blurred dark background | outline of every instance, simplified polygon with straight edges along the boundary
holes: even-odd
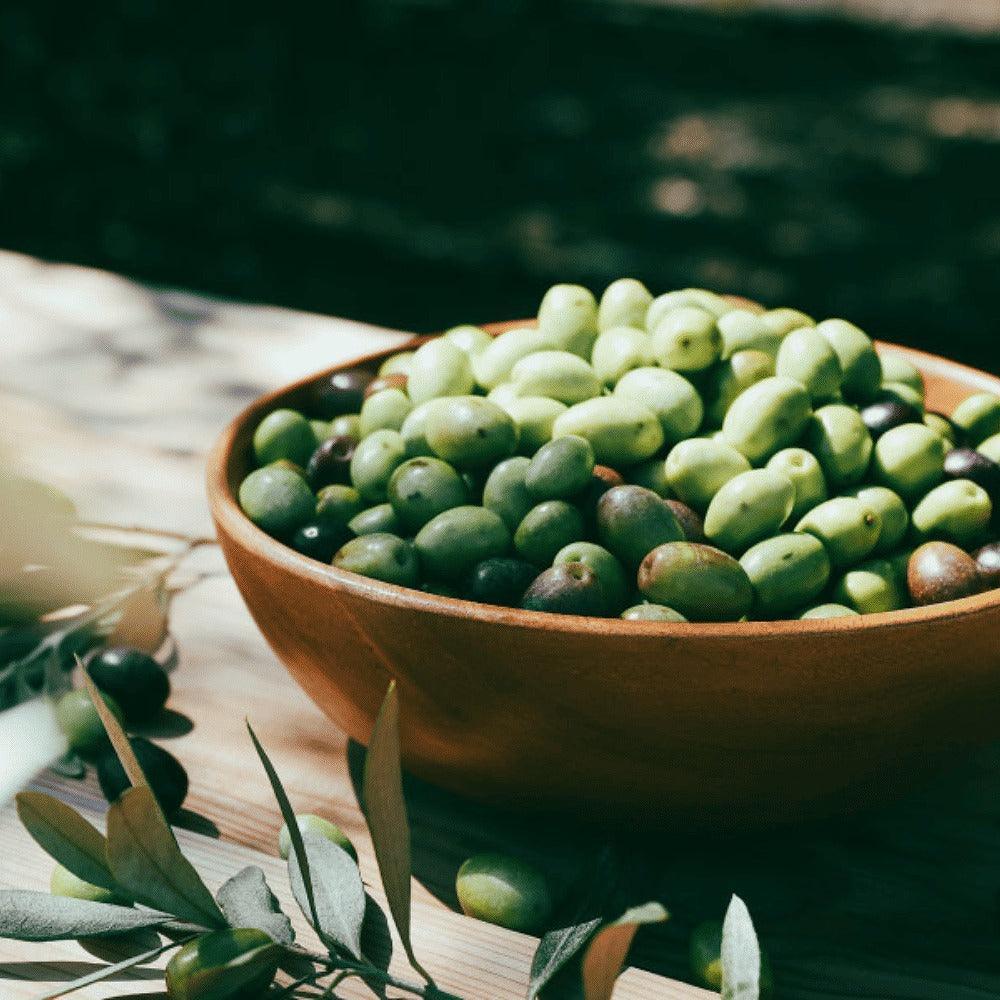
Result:
[[[642,277],[656,291],[694,283],[801,307],[818,316],[847,315],[877,336],[937,350],[1000,372],[996,294],[1000,266],[1000,6],[991,24],[988,3],[953,0],[945,24],[890,23],[864,16],[865,0],[852,0],[856,16],[835,16],[836,2],[789,4],[793,9],[626,0],[349,0],[314,6],[185,5],[158,0],[108,0],[98,6],[7,0],[0,10],[0,241],[7,248],[114,269],[150,282],[328,312],[416,330],[533,313],[544,287],[560,279],[586,282],[597,290],[621,274]],[[919,15],[922,0],[908,0],[899,8]]]

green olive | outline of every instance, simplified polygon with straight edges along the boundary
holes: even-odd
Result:
[[[833,398],[839,391],[843,375],[839,359],[826,337],[813,327],[804,327],[793,331],[786,336],[778,350],[775,365],[776,374],[795,379],[803,384],[814,401]]]
[[[704,371],[719,359],[722,349],[722,340],[715,316],[699,307],[680,307],[667,313],[652,332],[652,355],[660,366],[677,372],[688,373]]]
[[[770,618],[784,615],[817,597],[827,584],[830,574],[830,560],[822,541],[808,534],[781,534],[757,543],[744,553],[740,561],[754,587],[755,595],[755,614]]]
[[[899,610],[908,606],[909,597],[901,581],[900,576],[892,562],[884,559],[876,559],[847,570],[833,586],[832,597],[834,602],[846,606],[860,614],[872,614]]]
[[[629,327],[643,330],[648,309],[653,300],[653,296],[642,282],[631,278],[621,278],[608,285],[601,298],[598,311],[598,327],[601,332],[616,328]]]
[[[383,361],[379,367],[378,374],[380,376],[396,374],[408,375],[415,351],[404,351],[392,354]]]
[[[760,317],[765,326],[773,333],[783,338],[794,330],[806,327],[815,327],[815,322],[812,317],[796,309],[785,307],[779,307],[765,312]]]
[[[315,814],[300,814],[295,816],[297,825],[302,833],[309,833],[324,837],[344,850],[356,863],[358,858],[356,849],[350,839],[339,826]],[[291,852],[292,843],[287,824],[283,824],[279,834],[279,854],[283,860],[287,860]]]
[[[334,555],[333,564],[337,568],[382,581],[403,586],[414,587],[419,583],[420,575],[417,554],[412,544],[390,533],[373,533],[363,535],[349,541]]]
[[[730,405],[742,392],[758,382],[775,375],[775,358],[764,351],[749,349],[739,351],[713,368],[709,376],[705,392],[705,412],[710,426],[721,426]]]
[[[910,423],[893,428],[881,436],[875,445],[872,464],[875,480],[892,489],[905,499],[912,500],[925,494],[944,477],[945,440],[924,424]]]
[[[881,517],[873,505],[853,497],[836,497],[822,503],[804,516],[794,530],[811,534],[820,540],[826,548],[832,565],[836,569],[840,569],[860,562],[873,552],[878,542],[882,527]]]
[[[299,412],[288,409],[280,409],[272,412],[262,420],[256,429],[253,438],[253,449],[258,462],[262,466],[281,459],[285,459],[304,467],[316,446],[315,434],[308,420]]]
[[[750,613],[754,600],[753,585],[740,563],[720,550],[707,545],[687,542],[669,542],[652,550],[643,561],[638,572],[638,588],[648,600],[674,609],[691,621],[735,621]]]
[[[582,358],[568,351],[549,350],[536,352],[519,360],[511,370],[510,380],[519,396],[543,396],[570,405],[598,396],[601,391],[601,384],[590,364]]]
[[[364,400],[359,417],[359,434],[364,438],[379,430],[388,430],[399,431],[413,407],[411,400],[403,390],[397,387],[390,387],[374,393]]]
[[[606,386],[614,386],[626,372],[649,364],[652,359],[652,341],[649,335],[642,330],[624,326],[614,326],[601,333],[595,342],[591,357],[592,368],[600,382]]]
[[[671,488],[678,498],[698,511],[705,511],[712,499],[723,485],[739,474],[750,470],[751,466],[747,458],[724,440],[709,438],[692,438],[678,443],[668,454],[665,463],[666,478]]]
[[[428,443],[437,456],[461,470],[484,469],[513,454],[517,445],[517,431],[514,422],[508,413],[495,403],[477,396],[461,396],[441,400],[429,413],[425,425],[425,434]]]
[[[795,444],[802,433],[812,413],[810,398],[804,387],[796,380],[775,376],[756,383],[739,395],[727,411],[722,428],[723,439],[755,464],[762,463],[777,451]]]
[[[511,545],[510,533],[500,516],[488,508],[467,505],[455,507],[439,514],[422,527],[413,542],[426,576],[431,579],[447,582],[464,578],[474,566],[482,560],[507,554]]]
[[[576,435],[587,439],[593,448],[597,462],[614,468],[633,464],[652,457],[662,447],[664,440],[662,427],[656,415],[648,408],[632,400],[609,396],[590,399],[573,406],[556,418],[553,428],[553,437],[558,438],[567,435]]]
[[[489,475],[484,486],[482,500],[483,506],[499,515],[511,532],[515,531],[527,513],[537,502],[526,486],[526,476],[532,460],[523,456],[516,456],[497,464]]]
[[[783,339],[764,321],[763,316],[745,309],[733,309],[719,318],[718,323],[723,345],[722,358],[729,358],[739,351],[748,350],[761,351],[775,357]]]
[[[791,481],[795,490],[795,499],[790,518],[796,521],[807,512],[828,498],[827,486],[823,471],[816,457],[810,452],[802,448],[794,447],[779,451],[768,460],[766,468],[784,475]]]
[[[576,507],[561,500],[548,500],[536,505],[525,515],[514,534],[514,546],[522,559],[539,566],[548,566],[563,547],[571,543],[583,540],[585,536],[585,527],[582,514]]]
[[[456,880],[456,892],[463,911],[466,915],[506,928],[527,933],[536,933],[544,928],[551,915],[553,905],[552,896],[545,878],[540,871],[526,861],[494,853],[476,855],[464,862],[458,872]]]
[[[665,460],[661,457],[657,457],[629,468],[629,479],[631,483],[653,491],[663,498],[671,497],[671,488],[668,480]]]
[[[881,387],[882,373],[881,363],[870,338],[854,324],[841,319],[827,319],[818,324],[816,328],[826,338],[837,355],[843,372],[842,390],[845,397],[853,402],[864,403],[875,397]]]
[[[621,561],[628,570],[634,571],[652,549],[666,542],[683,540],[685,536],[683,529],[675,514],[656,493],[635,485],[619,485],[607,490],[598,501],[596,514],[597,534],[601,543]]]
[[[126,896],[119,892],[92,884],[80,878],[57,863],[52,872],[50,882],[50,891],[52,895],[83,900],[91,902],[130,906],[132,901]]]
[[[571,352],[583,358],[589,358],[593,344],[598,334],[598,307],[593,294],[583,286],[568,284],[558,284],[548,289],[541,302],[537,318],[539,329],[550,338],[558,349]]]
[[[635,621],[648,621],[678,623],[686,622],[689,620],[674,609],[660,604],[644,603],[629,608],[622,612],[621,619]]]
[[[951,416],[951,420],[960,430],[968,443],[974,447],[993,435],[1000,433],[1000,396],[989,392],[981,392],[968,397],[957,406]]]
[[[737,475],[722,486],[709,505],[704,522],[705,535],[715,546],[738,556],[755,543],[776,533],[790,516],[795,500],[795,487],[788,477],[771,469],[754,469]]]
[[[596,575],[605,595],[605,603],[609,612],[616,613],[626,604],[630,590],[624,569],[619,561],[611,552],[599,545],[584,540],[568,544],[554,556],[553,565],[562,565],[572,563],[581,563],[589,567]]]
[[[103,724],[89,693],[83,689],[75,689],[62,694],[55,706],[55,712],[58,723],[66,737],[71,749],[85,759],[93,759],[108,747],[108,738]],[[120,723],[125,720],[121,709],[113,697],[102,693],[103,700],[114,716]]]
[[[316,498],[315,517],[317,521],[328,524],[332,527],[345,528],[355,516],[365,508],[360,493],[351,485],[333,484],[320,490]]]
[[[813,607],[805,611],[799,616],[801,620],[812,620],[845,617],[856,617],[859,613],[852,608],[841,604],[831,603],[825,603]]]
[[[401,435],[397,430],[381,429],[375,431],[360,441],[351,458],[350,467],[351,482],[363,499],[372,502],[386,501],[388,484],[394,472],[406,460],[406,445]]]
[[[913,509],[912,522],[915,536],[920,541],[938,539],[951,542],[965,549],[973,548],[976,544],[985,540],[993,513],[993,505],[987,492],[976,483],[968,479],[955,479],[941,484],[929,491]]]
[[[291,469],[271,465],[251,472],[240,484],[238,495],[241,508],[252,521],[269,534],[280,536],[289,534],[313,517],[316,504],[316,499],[304,477]]]
[[[985,439],[978,445],[976,450],[990,459],[994,462],[1000,464],[1000,432]]]
[[[875,485],[867,485],[855,489],[846,494],[859,500],[877,513],[881,519],[882,525],[878,541],[872,553],[879,555],[891,553],[904,541],[910,524],[910,516],[905,504],[899,495],[886,487]]]
[[[439,513],[466,503],[467,495],[465,484],[455,469],[444,461],[431,457],[420,457],[407,460],[397,467],[390,478],[387,489],[388,499],[408,534],[416,532]]]
[[[350,519],[347,526],[354,535],[361,536],[379,533],[402,534],[404,530],[403,526],[393,507],[390,503],[386,502],[363,510]]]
[[[925,386],[923,377],[919,370],[913,364],[900,354],[889,351],[880,354],[880,359],[883,383],[899,383],[909,385],[923,397],[925,393]]]
[[[871,435],[858,411],[849,406],[841,404],[831,404],[817,409],[808,422],[805,437],[806,445],[820,463],[827,483],[835,490],[860,482],[865,476],[872,456],[873,446]]]
[[[415,405],[443,396],[465,395],[471,393],[475,383],[468,354],[449,340],[442,338],[427,341],[417,349],[410,364],[407,385],[407,394]]]
[[[733,308],[723,297],[705,289],[688,288],[668,292],[656,297],[650,304],[646,314],[645,327],[648,332],[653,332],[667,314],[679,308],[690,307],[700,308],[718,319]]]
[[[518,328],[503,332],[481,351],[472,357],[471,363],[476,382],[484,389],[491,390],[508,379],[511,371],[517,361],[531,353],[544,350],[553,349],[556,345],[552,337],[538,329],[530,328]]]
[[[595,464],[594,452],[589,442],[579,436],[568,435],[549,442],[541,447],[531,460],[525,474],[525,485],[528,491],[536,500],[569,499],[582,492],[590,482]]]
[[[654,367],[643,367],[630,371],[621,378],[614,390],[614,397],[629,399],[651,410],[659,419],[664,435],[665,442],[669,445],[693,435],[700,427],[704,414],[704,407],[700,396],[694,386],[685,378],[676,372]]]
[[[442,339],[448,341],[471,357],[483,350],[493,341],[493,337],[483,329],[475,325],[464,324],[449,329],[442,335]]]
[[[554,425],[557,418],[567,410],[567,405],[546,397],[528,396],[512,398],[508,401],[499,403],[510,415],[517,429],[518,449],[521,454],[531,456],[546,443],[552,439]]]
[[[239,997],[263,997],[276,973],[283,950],[265,932],[254,928],[227,929],[201,935],[184,945],[171,959],[166,968],[166,986],[170,1000],[235,1000]]]

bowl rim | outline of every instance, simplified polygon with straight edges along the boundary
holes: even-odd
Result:
[[[247,427],[281,400],[338,371],[366,366],[399,352],[414,349],[435,335],[416,335],[402,343],[332,365],[257,397],[234,417],[216,441],[207,458],[207,489],[210,508],[218,533],[225,534],[278,569],[333,590],[347,591],[353,596],[415,612],[430,613],[492,625],[590,635],[648,636],[680,639],[741,637],[771,640],[796,635],[823,636],[877,628],[900,628],[1000,611],[1000,587],[954,601],[873,614],[822,619],[785,619],[733,622],[662,622],[569,615],[494,606],[460,598],[433,594],[357,575],[305,556],[264,532],[244,514],[238,503],[235,489],[236,442],[248,435]],[[1000,395],[1000,377],[930,353],[884,341],[874,341],[878,350],[903,356],[923,372],[953,378]],[[533,320],[480,324],[486,331],[494,334],[534,324]]]

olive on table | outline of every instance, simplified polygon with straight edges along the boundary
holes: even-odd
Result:
[[[188,776],[183,766],[171,753],[142,737],[130,737],[129,742],[143,772],[165,815],[169,818],[179,810],[188,792]],[[98,759],[96,767],[98,780],[103,794],[109,802],[115,802],[130,786],[130,782],[116,754],[109,750]]]
[[[258,425],[253,436],[253,445],[254,453],[259,464],[264,465],[282,459],[286,459],[300,466],[305,466],[315,447],[315,435],[309,422],[300,412],[290,409],[278,409],[268,414]]]
[[[541,572],[535,579],[522,597],[521,607],[526,610],[563,614],[605,617],[613,613],[607,602],[606,589],[593,569],[581,562],[570,562],[551,567]]]
[[[685,536],[683,528],[674,513],[656,493],[638,486],[628,484],[614,487],[603,494],[597,505],[597,534],[602,545],[616,556],[628,570],[635,571],[647,554],[662,543],[683,540]]]
[[[314,814],[299,814],[295,817],[299,830],[303,833],[309,833],[324,837],[345,851],[356,863],[358,858],[356,849],[350,839],[339,826],[324,818]],[[287,824],[283,824],[279,834],[278,844],[280,857],[284,860],[288,859],[292,849],[292,843]]]
[[[543,445],[531,459],[525,471],[525,485],[529,493],[537,500],[568,500],[582,492],[590,482],[595,464],[595,457],[592,447],[586,439],[573,435],[567,435],[553,440]]]
[[[100,690],[113,698],[122,711],[125,721],[130,724],[149,721],[161,712],[169,698],[170,684],[168,675],[157,661],[149,654],[140,650],[123,646],[101,648],[87,659],[87,672]]]
[[[700,543],[706,542],[703,519],[693,508],[679,500],[668,498],[663,501],[676,517],[684,533],[684,540]]]
[[[765,468],[741,473],[722,486],[709,505],[704,522],[705,535],[712,544],[732,554],[740,555],[757,542],[775,534],[789,518],[795,501],[795,488],[788,477],[771,469]]]
[[[621,619],[633,621],[649,621],[679,623],[689,621],[684,616],[674,609],[661,604],[643,603],[626,609],[621,615]]]
[[[396,535],[402,535],[404,529],[391,503],[385,502],[360,511],[350,519],[347,526],[349,531],[357,537],[379,533],[386,533]]]
[[[68,870],[60,864],[56,864],[52,872],[50,880],[50,891],[52,895],[83,900],[91,902],[129,906],[132,902],[129,898],[114,890],[91,884]]]
[[[391,533],[378,532],[360,536],[345,543],[335,555],[332,562],[335,567],[374,579],[403,586],[416,587],[420,579],[420,566],[415,545]]]
[[[470,858],[461,865],[456,878],[456,892],[463,911],[466,915],[506,928],[527,933],[534,933],[543,929],[551,915],[553,907],[552,895],[544,875],[534,866],[523,860],[495,853],[484,853]]]
[[[281,537],[293,531],[300,525],[310,520],[315,510],[316,498],[305,479],[295,471],[277,466],[269,465],[253,471],[241,482],[238,492],[239,503],[245,514],[259,527],[270,534]]]
[[[795,526],[796,532],[811,534],[821,541],[826,549],[833,569],[840,569],[859,563],[871,554],[878,543],[882,528],[882,520],[874,506],[856,498],[844,496],[833,498],[824,502],[805,515]]]
[[[735,621],[750,613],[754,599],[754,590],[747,573],[737,560],[717,548],[688,542],[668,542],[652,550],[643,561],[638,572],[639,591],[649,600],[674,609],[691,621]]]
[[[907,586],[913,602],[918,605],[928,605],[962,598],[979,592],[982,587],[982,580],[975,559],[957,546],[944,541],[932,541],[919,546],[910,557],[907,570]]]
[[[581,512],[573,505],[561,500],[548,500],[534,506],[523,518],[514,534],[514,547],[520,557],[540,567],[549,566],[560,549],[572,542],[581,541],[585,536],[585,525]]]
[[[973,553],[984,589],[1000,588],[1000,541],[994,541],[983,546]]]
[[[796,520],[828,498],[827,484],[821,465],[812,453],[800,447],[791,447],[778,452],[768,460],[766,468],[784,475],[791,481],[795,490],[795,498],[790,518]]]
[[[330,563],[334,555],[351,535],[345,527],[337,527],[325,521],[318,520],[302,526],[295,531],[289,542],[290,546],[299,553],[323,563]]]
[[[465,584],[463,596],[480,603],[510,607],[519,606],[526,591],[539,573],[538,567],[521,559],[500,556],[488,558],[478,563],[473,567]]]
[[[813,600],[823,591],[830,577],[831,566],[830,559],[822,542],[814,536],[807,534],[789,533],[775,536],[759,542],[747,550],[739,559],[755,591],[754,610],[756,615],[769,618],[777,617]]]
[[[641,281],[631,278],[622,278],[614,281],[608,285],[601,297],[598,310],[598,327],[601,332],[614,328],[633,328],[644,332],[645,316],[654,297]]]
[[[348,484],[350,480],[350,467],[358,442],[353,436],[339,435],[327,438],[314,450],[308,461],[306,473],[311,488],[316,491],[333,484]]]
[[[264,932],[255,928],[228,928],[204,934],[185,944],[171,959],[166,968],[165,978],[168,996],[173,1000],[227,1000],[264,996],[275,976],[284,950]]]
[[[591,568],[597,576],[605,594],[605,602],[609,611],[616,613],[626,605],[630,591],[630,584],[626,577],[625,571],[618,559],[605,548],[592,542],[582,541],[568,544],[557,553],[553,561],[554,566],[575,563],[581,563]],[[631,585],[634,589],[634,580]]]
[[[406,460],[394,470],[387,485],[387,497],[407,533],[415,533],[434,517],[442,512],[467,503],[467,491],[465,483],[453,467],[440,459],[425,456]]]
[[[462,505],[440,513],[421,528],[413,543],[426,577],[446,582],[461,580],[478,563],[485,559],[507,554],[511,546],[511,535],[500,516],[487,508],[468,505]]]
[[[313,391],[315,407],[322,418],[330,420],[341,415],[358,412],[363,404],[365,390],[375,377],[369,372],[362,369],[352,369],[334,373],[317,383]]]
[[[985,539],[993,513],[993,504],[985,489],[968,479],[953,479],[937,486],[928,492],[913,509],[912,520],[914,535],[920,540],[943,539],[968,548]]]
[[[722,486],[737,475],[751,469],[751,464],[745,456],[725,441],[711,438],[691,438],[675,445],[667,455],[665,466],[667,481],[678,498],[699,512],[706,510],[712,499]]]
[[[60,728],[66,736],[70,748],[84,759],[93,759],[109,747],[107,734],[89,693],[83,689],[74,689],[63,694],[55,704],[55,713]],[[104,702],[120,723],[124,721],[124,715],[116,700],[111,695],[101,692]]]

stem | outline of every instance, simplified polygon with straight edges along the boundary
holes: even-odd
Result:
[[[152,528],[135,525],[124,525],[106,522],[92,521],[77,522],[77,526],[84,529],[110,531],[126,534],[136,534],[172,540],[186,543],[190,549],[204,546],[217,544],[216,538],[207,536],[195,536],[180,532],[167,529]]]
[[[341,957],[326,956],[310,952],[294,945],[290,950],[326,967],[330,971],[337,971],[343,974],[341,979],[355,976],[367,982],[373,981],[405,991],[415,996],[435,1000],[463,1000],[463,998],[442,990],[433,984],[415,983],[397,978],[388,972],[368,963],[356,961]]]

